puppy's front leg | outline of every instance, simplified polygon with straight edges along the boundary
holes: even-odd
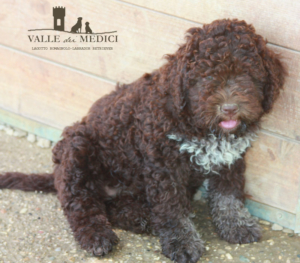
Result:
[[[151,204],[151,224],[152,228],[159,236],[163,254],[173,260],[180,263],[185,263],[189,262],[193,263],[197,262],[200,257],[205,250],[203,242],[188,216],[190,208],[190,202],[186,192],[186,188],[182,183],[177,181],[168,171],[154,171],[147,179],[147,187],[146,189],[148,202]]]
[[[259,240],[261,236],[261,230],[255,219],[250,214],[244,206],[244,188],[245,178],[244,180],[245,162],[243,159],[239,159],[235,164],[230,167],[226,167],[220,171],[220,175],[214,174],[209,180],[209,203],[211,210],[213,221],[221,238],[222,238],[231,243],[246,243],[255,242]]]

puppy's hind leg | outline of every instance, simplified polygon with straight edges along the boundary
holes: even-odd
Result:
[[[99,168],[97,168],[97,147],[95,143],[92,143],[85,132],[85,126],[80,124],[80,127],[72,127],[72,130],[76,128],[75,132],[71,131],[71,135],[65,137],[64,142],[64,152],[60,160],[56,160],[57,166],[55,170],[56,185],[58,188],[58,197],[74,234],[75,238],[79,243],[81,247],[97,256],[107,254],[118,241],[118,238],[112,230],[106,214],[106,208],[104,202],[105,196],[105,192],[101,187],[101,181],[99,178]],[[56,151],[59,151],[58,145],[54,150],[54,156]]]
[[[92,253],[96,256],[101,256],[107,254],[118,241],[118,238],[111,228],[111,225],[107,218],[104,203],[99,202],[98,200],[92,197],[80,196],[76,198],[71,200],[68,205],[64,207],[64,212],[66,216],[74,233],[74,238],[78,241],[82,248]]]

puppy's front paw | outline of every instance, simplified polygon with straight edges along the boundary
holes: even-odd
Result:
[[[194,228],[193,224],[189,219],[185,219],[186,222],[177,226],[177,227],[165,230],[160,233],[160,240],[162,248],[162,253],[167,257],[176,262],[181,263],[196,263],[205,251],[204,243],[201,239],[200,236]]]
[[[256,242],[260,239],[262,235],[261,233],[261,229],[257,222],[254,218],[250,217],[251,218],[247,218],[247,220],[243,220],[242,223],[235,219],[234,220],[225,222],[219,226],[218,231],[220,235],[220,237],[229,242],[230,243],[239,243],[239,244]]]
[[[251,216],[248,210],[244,206],[242,201],[233,196],[225,196],[219,193],[215,193],[211,195],[210,205],[212,214],[213,221],[217,227],[217,231],[222,238],[230,243],[249,243],[258,241],[261,237],[261,229],[258,224],[256,219]]]
[[[171,240],[167,238],[165,238],[161,240],[162,248],[162,253],[167,257],[176,262],[181,263],[196,263],[202,255],[204,253],[205,249],[203,242],[200,238],[198,239],[186,237],[187,238],[185,238],[181,240]]]
[[[78,235],[75,234],[75,238],[78,239],[79,242],[82,248],[94,254],[94,256],[102,256],[106,254],[112,250],[113,245],[117,244],[119,240],[116,234],[110,229],[102,228],[104,229],[96,229],[92,227],[88,227]]]

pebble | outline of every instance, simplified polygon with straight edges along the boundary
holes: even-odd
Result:
[[[6,133],[6,134],[11,135],[13,135],[14,131],[13,129],[9,127],[5,127],[4,129]]]
[[[29,133],[27,137],[27,141],[32,142],[30,143],[34,143],[36,140],[36,136],[33,134]]]
[[[61,248],[59,247],[54,250],[58,252],[61,251]]]
[[[43,138],[38,138],[37,141],[37,145],[42,148],[50,148],[51,144],[51,141]]]
[[[272,226],[272,230],[277,231],[279,231],[283,230],[283,227],[277,224],[273,224]]]
[[[217,252],[219,254],[225,254],[227,252],[221,249],[218,249]]]
[[[5,125],[4,124],[0,124],[0,131],[5,129]]]
[[[270,222],[263,220],[259,220],[259,224],[265,225],[269,226],[270,224]]]
[[[13,136],[18,137],[25,137],[27,134],[28,133],[24,131],[19,129],[15,129],[14,133],[13,131]]]
[[[289,229],[283,229],[283,232],[286,233],[292,234],[295,232],[293,230]]]
[[[231,254],[227,253],[226,254],[227,259],[232,260],[233,258]]]
[[[271,261],[269,260],[264,260],[263,263],[271,263]]]
[[[26,213],[28,211],[26,210],[28,209],[25,208],[21,209],[19,213],[22,214]]]
[[[246,262],[246,263],[251,261],[247,258],[243,256],[240,256],[239,259],[241,262]]]
[[[194,196],[193,199],[194,201],[198,201],[201,200],[202,194],[202,193],[199,189]]]
[[[189,216],[189,218],[195,218],[197,216],[193,213],[190,213]]]

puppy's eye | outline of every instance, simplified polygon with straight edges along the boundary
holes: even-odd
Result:
[[[214,78],[211,76],[207,76],[206,79],[208,80],[212,80]]]

